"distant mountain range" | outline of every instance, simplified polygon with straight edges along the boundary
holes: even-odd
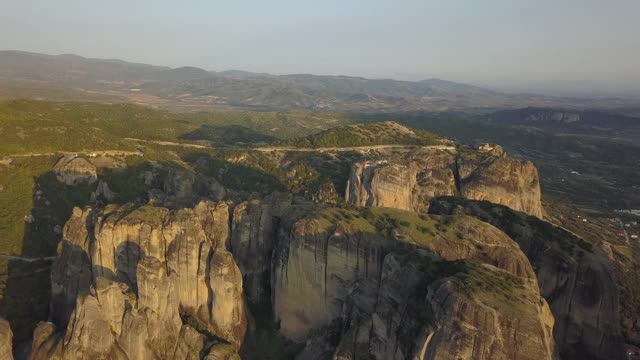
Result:
[[[94,59],[73,55],[49,55],[17,51],[0,51],[0,98],[28,97],[50,99],[79,100],[128,101],[163,107],[191,110],[231,109],[262,110],[308,109],[315,110],[380,112],[393,111],[462,111],[487,112],[492,110],[530,106],[580,108],[617,108],[639,106],[636,102],[626,99],[578,99],[525,94],[507,94],[474,86],[436,79],[411,82],[388,79],[369,79],[345,76],[323,76],[307,74],[279,75],[233,70],[215,72],[193,67],[174,68],[128,62],[115,59]]]
[[[626,138],[636,142],[640,137],[640,118],[608,112],[591,110],[574,110],[528,107],[520,109],[502,110],[478,118],[491,125],[507,126],[546,130],[558,134],[574,134],[609,137],[619,139]]]

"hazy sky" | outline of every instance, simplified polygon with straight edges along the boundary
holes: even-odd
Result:
[[[342,0],[228,1],[111,0],[107,1],[73,0],[0,0],[0,48],[23,50],[53,54],[72,53],[88,57],[113,58],[171,66],[194,65],[210,70],[239,69],[277,73],[341,74],[405,79],[440,78],[489,86],[519,89],[577,87],[640,92],[640,0],[386,0]]]

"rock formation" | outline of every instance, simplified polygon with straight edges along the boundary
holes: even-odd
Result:
[[[450,196],[459,194],[470,199],[491,201],[542,218],[541,194],[537,169],[531,162],[511,159],[507,157],[499,146],[485,144],[476,150],[462,149],[456,154],[438,149],[417,151],[405,158],[390,157],[380,160],[366,160],[353,165],[347,185],[345,198],[348,203],[360,206],[381,206],[421,212],[427,211],[431,198],[442,196]]]
[[[276,228],[275,219],[281,217],[286,209],[292,202],[292,196],[288,194],[273,194],[264,200],[253,200],[244,202],[235,207],[233,217],[230,247],[242,273],[244,286],[247,299],[252,304],[263,304],[270,302],[270,287],[271,257],[276,240],[275,236]]]
[[[212,199],[216,201],[220,201],[225,197],[226,191],[223,186],[214,179],[182,168],[170,167],[167,171],[166,175],[162,184],[162,189],[152,189],[149,193],[149,198],[152,204],[171,208],[190,207],[195,206],[198,202],[204,198]],[[154,176],[145,174],[145,182],[147,182],[147,178],[151,179]]]
[[[366,162],[354,165],[351,171],[350,180],[347,186],[346,200],[350,203],[359,206],[375,206],[388,207],[406,210],[413,210],[414,206],[412,199],[413,190],[416,185],[416,180],[417,170],[409,166],[399,164],[377,163],[378,162],[371,163]]]
[[[55,173],[58,180],[68,185],[75,185],[82,182],[92,183],[96,181],[97,177],[96,167],[85,159],[72,155],[66,155],[55,164],[53,170]]]
[[[13,335],[8,321],[4,319],[0,319],[0,359],[13,360],[13,355],[12,351],[13,347],[12,348]]]
[[[539,241],[537,232],[518,233],[518,228],[544,222],[501,206],[500,215],[529,220],[505,228],[501,221],[443,207],[433,199],[442,195],[456,195],[493,200],[535,216],[541,216],[537,171],[532,164],[507,158],[498,148],[453,152],[440,149],[424,149],[401,158],[365,161],[353,167],[345,196],[350,203],[372,208],[338,208],[299,201],[290,194],[275,194],[235,205],[231,220],[229,204],[197,200],[218,190],[204,178],[184,170],[169,171],[155,203],[169,207],[132,204],[76,209],[64,229],[58,258],[53,265],[50,321],[37,325],[31,350],[34,359],[94,358],[99,359],[237,359],[247,332],[258,331],[249,310],[267,308],[281,339],[302,345],[297,359],[459,359],[552,359],[561,356],[602,359],[619,355],[614,348],[618,343],[617,297],[608,294],[616,286],[599,257],[585,250],[567,256],[558,239]],[[425,215],[427,209],[447,216]]]
[[[282,221],[272,259],[272,285],[273,311],[285,336],[298,341],[304,341],[312,348],[319,343],[331,343],[330,339],[313,339],[319,328],[325,337],[337,330],[339,343],[334,346],[336,359],[373,358],[380,359],[397,358],[454,359],[470,356],[481,359],[551,359],[554,349],[551,335],[553,319],[544,300],[540,296],[534,273],[525,256],[509,238],[494,227],[466,217],[442,218],[408,221],[409,227],[433,225],[442,228],[429,234],[416,233],[407,229],[393,229],[391,238],[377,231],[368,219],[357,214],[345,213],[346,221],[327,221],[327,213],[300,216],[296,210],[290,210]],[[411,215],[403,213],[381,213],[373,222]],[[302,351],[311,358],[316,351]],[[467,322],[469,326],[455,325]]]
[[[460,161],[464,164],[460,167],[466,167],[465,171],[460,171],[460,194],[464,197],[475,200],[485,200],[507,206],[511,208],[537,217],[542,219],[541,195],[538,172],[532,162],[524,160],[515,160],[504,157],[495,158],[491,157],[478,164],[470,164],[463,157]]]
[[[360,206],[376,206],[397,208],[405,210],[426,211],[430,199],[435,196],[450,195],[456,194],[456,187],[454,169],[455,155],[448,152],[434,150],[406,160],[391,159],[373,160],[367,160],[353,164],[347,187],[345,198],[348,203]]]
[[[438,214],[467,214],[498,227],[516,241],[531,263],[536,271],[541,293],[547,300],[556,320],[554,331],[554,337],[561,356],[571,359],[623,359],[623,342],[619,320],[619,295],[611,267],[604,252],[565,230],[531,216],[515,212],[505,207],[487,202],[471,201],[458,198],[445,197],[434,199],[430,207],[430,212]]]
[[[170,211],[160,207],[126,205],[120,206],[110,205],[98,211],[75,209],[71,218],[64,228],[64,239],[59,248],[60,254],[52,269],[52,289],[51,322],[41,323],[35,331],[32,355],[34,359],[56,358],[165,359],[196,359],[216,342],[228,342],[232,349],[238,349],[243,341],[247,326],[241,274],[227,248],[229,236],[229,211],[226,204],[202,201],[195,208]],[[230,354],[218,346],[218,354]],[[215,359],[215,351],[209,350],[210,358]]]
[[[95,191],[92,193],[90,201],[91,203],[95,203],[98,199],[103,200],[107,202],[113,202],[116,198],[117,194],[110,189],[107,182],[102,180],[99,180]]]

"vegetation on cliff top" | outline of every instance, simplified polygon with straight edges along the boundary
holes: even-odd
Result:
[[[489,225],[467,216],[450,216],[430,215],[395,209],[376,207],[368,208],[311,206],[313,207],[300,209],[296,215],[301,219],[316,221],[320,229],[329,232],[335,230],[361,232],[375,239],[396,239],[400,256],[409,257],[402,261],[408,263],[410,258],[415,259],[426,255],[405,246],[410,244],[429,251],[436,238],[453,239],[460,236],[455,229],[462,222],[471,222],[477,229]],[[417,260],[421,264],[420,271],[432,281],[447,278],[453,282],[457,290],[471,300],[480,302],[487,306],[508,314],[515,319],[534,315],[538,299],[525,285],[524,279],[515,276],[502,269],[470,259],[451,261],[441,259],[434,255],[428,255],[435,257],[429,261]]]
[[[278,143],[283,146],[291,146],[303,148],[346,147],[384,145],[428,145],[439,144],[443,139],[442,137],[422,130],[412,129],[397,123],[388,121],[365,124],[350,125],[334,128],[301,138],[293,139]]]
[[[129,104],[104,104],[73,102],[47,102],[31,100],[0,101],[0,155],[5,154],[92,150],[135,150],[135,144],[124,138],[180,142],[202,140],[217,146],[241,146],[310,134],[332,127],[346,124],[350,122],[346,115],[331,113],[318,113],[305,111],[269,112],[222,112],[200,113],[177,113]]]

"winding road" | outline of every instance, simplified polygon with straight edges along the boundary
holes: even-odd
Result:
[[[456,150],[456,146],[446,145],[427,145],[423,146],[415,145],[405,145],[392,144],[388,145],[376,145],[362,146],[340,147],[299,148],[295,147],[284,147],[270,146],[246,148],[246,150],[251,150],[263,152],[281,151],[288,152],[337,152],[360,151],[391,149],[417,148],[424,149]],[[154,140],[148,140],[133,138],[124,138],[127,140],[169,146],[176,146],[189,148],[210,149],[223,149],[220,147],[215,147],[197,144]]]

